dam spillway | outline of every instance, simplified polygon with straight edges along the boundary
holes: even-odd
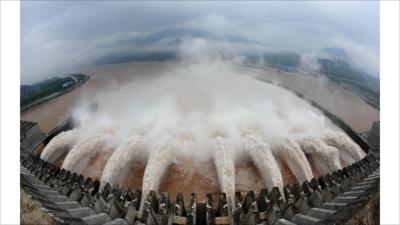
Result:
[[[282,176],[282,169],[293,175],[295,180],[300,183],[313,178],[315,174],[325,174],[361,159],[365,154],[359,146],[324,116],[321,112],[306,101],[280,86],[260,81],[246,76],[235,74],[221,74],[219,70],[203,74],[192,72],[167,75],[147,82],[130,84],[104,94],[98,101],[96,110],[90,110],[84,106],[77,108],[73,118],[76,125],[73,130],[61,133],[52,139],[42,152],[41,157],[51,162],[60,161],[60,155],[66,155],[62,162],[62,168],[101,180],[101,188],[108,182],[113,187],[125,185],[130,174],[135,173],[135,160],[139,159],[146,164],[142,178],[142,192],[158,191],[169,167],[173,165],[186,170],[183,164],[189,160],[200,165],[208,162],[214,162],[217,184],[219,191],[225,191],[229,210],[235,207],[235,192],[237,182],[247,183],[236,178],[236,163],[247,157],[259,173],[262,181],[259,185],[270,189],[276,186],[282,191],[285,184],[289,184]],[[329,168],[324,168],[324,161],[329,158]],[[282,164],[287,165],[287,169],[283,169]],[[217,79],[212,75],[218,72]],[[229,87],[224,84],[229,81]]]
[[[282,148],[288,149],[282,145],[289,145],[292,150],[279,152],[271,152],[272,156],[268,159],[279,158],[293,159],[292,166],[293,170],[300,168],[300,172],[297,176],[297,183],[289,186],[285,184],[281,188],[278,182],[272,182],[271,187],[267,187],[258,194],[250,191],[246,194],[236,192],[232,189],[226,188],[230,193],[224,193],[218,196],[218,200],[211,194],[207,194],[205,202],[202,202],[195,198],[196,194],[190,195],[192,196],[189,200],[191,208],[186,206],[182,210],[183,200],[182,195],[178,195],[176,202],[178,206],[181,205],[180,209],[172,207],[168,194],[159,193],[155,190],[129,191],[117,185],[110,183],[105,178],[101,183],[92,179],[88,181],[77,173],[70,172],[61,168],[64,181],[55,188],[61,188],[60,192],[70,198],[70,194],[86,207],[95,209],[99,212],[106,212],[107,215],[115,213],[125,205],[125,200],[123,205],[109,195],[120,196],[120,192],[127,192],[123,195],[136,196],[133,200],[136,209],[131,208],[131,212],[135,211],[134,221],[141,221],[146,224],[155,224],[161,218],[168,220],[168,218],[187,222],[191,220],[190,217],[183,219],[189,215],[195,216],[198,212],[193,212],[193,208],[197,207],[206,213],[197,215],[202,218],[209,218],[218,224],[242,224],[243,215],[245,214],[256,221],[265,221],[269,219],[272,225],[280,220],[288,220],[284,218],[292,218],[299,213],[286,211],[285,204],[290,205],[295,201],[290,197],[303,193],[306,197],[297,199],[296,202],[305,204],[303,199],[308,199],[303,211],[309,213],[311,206],[320,206],[325,201],[329,201],[341,194],[350,187],[355,183],[361,179],[360,176],[351,181],[345,179],[346,175],[341,174],[345,170],[352,168],[356,165],[363,167],[363,169],[355,169],[359,172],[368,168],[364,175],[372,174],[371,178],[366,175],[366,179],[379,177],[379,172],[371,170],[379,167],[378,160],[372,156],[364,157],[365,153],[358,147],[346,149],[344,157],[340,158],[339,149],[330,145],[325,135],[318,138],[305,142],[303,138],[295,139],[286,139],[276,145]],[[331,163],[331,170],[336,170],[331,174],[323,174],[316,179],[308,167],[310,163],[308,158],[304,156],[307,154],[311,155],[312,163],[325,156],[316,150],[320,150],[320,146],[329,146],[329,151],[323,153],[335,155],[336,159]],[[247,144],[242,149],[251,156],[258,169],[263,168],[262,163],[256,161],[255,152],[259,155],[264,154],[268,148],[262,141],[256,141],[248,136],[249,134],[258,135],[254,130],[240,128],[241,135]],[[176,141],[170,142],[166,139],[167,147],[160,149],[165,149],[184,150],[191,146],[189,141],[192,139],[190,135],[184,135]],[[222,138],[223,133],[219,132],[213,134],[219,140],[220,149],[232,149],[234,145],[227,140]],[[342,146],[354,146],[354,141],[347,137],[347,138],[337,140],[331,145]],[[25,161],[38,160],[46,165],[44,170],[51,174],[56,174],[58,170],[53,166],[34,157]],[[90,184],[94,183],[93,190],[88,192],[96,194],[88,194],[84,187],[79,188],[77,183],[81,182]],[[323,192],[322,187],[328,188],[345,181],[346,190],[338,188]],[[115,215],[109,220],[120,218],[127,219],[128,211],[125,206],[125,209]],[[169,151],[168,157],[161,157],[166,160],[166,165],[174,161],[176,156]],[[271,202],[279,208],[270,207],[266,207],[262,200],[264,198],[266,202]],[[249,212],[262,212],[257,214],[259,218],[250,217]],[[104,129],[108,135],[113,136],[115,131],[108,129]],[[144,129],[140,129],[140,138],[149,131]],[[224,172],[218,172],[219,179],[227,179],[223,177]],[[333,169],[339,161],[341,169],[337,170]],[[49,179],[49,175],[38,175],[45,180]],[[294,157],[285,155],[294,152],[299,155]],[[139,143],[137,149],[144,148],[147,146]],[[278,215],[283,212],[291,216],[283,217]],[[330,130],[325,134],[329,136],[333,132],[341,132]],[[303,216],[297,216],[295,220],[299,221]],[[121,172],[127,172],[123,165]],[[340,198],[336,201],[347,201]],[[161,182],[158,180],[152,180],[151,182]],[[231,173],[235,168],[230,167]],[[273,217],[280,218],[274,221]],[[340,170],[339,177],[336,173]],[[157,177],[163,177],[159,173]],[[261,145],[263,150],[259,151]],[[246,204],[251,201],[253,204]],[[221,168],[225,168],[223,163]],[[314,147],[319,145],[318,149]],[[231,157],[230,164],[233,161]],[[344,133],[340,133],[342,137]],[[350,144],[346,143],[350,140]],[[276,183],[278,187],[274,187]],[[136,203],[139,204],[136,208]],[[368,164],[372,162],[371,166]],[[226,181],[219,181],[222,183]]]

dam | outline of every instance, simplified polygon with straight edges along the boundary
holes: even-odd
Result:
[[[57,166],[40,158],[32,152],[25,152],[21,160],[21,182],[31,196],[40,200],[45,208],[49,209],[54,216],[63,222],[77,224],[248,224],[332,224],[336,221],[344,220],[350,216],[351,209],[360,204],[367,201],[379,189],[379,153],[365,142],[349,127],[342,121],[311,101],[313,105],[322,111],[356,143],[361,147],[365,155],[343,167],[317,177],[304,177],[302,181],[290,185],[274,186],[262,189],[258,194],[250,190],[244,193],[235,191],[232,196],[224,190],[218,194],[206,193],[205,201],[197,199],[200,193],[191,193],[189,199],[185,199],[182,193],[178,194],[175,201],[169,197],[168,193],[159,193],[155,190],[134,190],[124,187],[119,187],[106,182],[85,177],[78,173]],[[58,133],[73,129],[67,121],[54,129]],[[315,143],[311,141],[310,151],[319,150]],[[57,135],[53,133],[50,138],[42,138],[43,142],[48,142]],[[230,145],[220,139],[219,141],[225,148]],[[254,139],[249,139],[249,144],[258,143]],[[169,156],[161,155],[161,159],[165,159]],[[273,184],[280,184],[273,181],[269,181]]]

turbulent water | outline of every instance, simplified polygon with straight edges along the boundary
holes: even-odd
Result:
[[[45,160],[49,162],[54,163],[61,159],[64,155],[68,153],[78,140],[78,138],[76,134],[76,130],[72,130],[68,131],[62,132],[55,137],[49,142],[44,150],[41,155],[41,157]]]
[[[143,136],[139,135],[135,135],[124,142],[118,147],[116,149],[107,162],[104,169],[101,179],[101,185],[103,186],[107,183],[118,185],[120,185],[132,167],[132,163],[136,160],[141,157],[141,152],[143,152]]]
[[[346,135],[342,132],[338,132],[330,131],[325,135],[324,140],[327,144],[341,150],[339,153],[341,159],[346,162],[346,165],[351,164],[354,160],[358,160],[362,159],[365,155],[364,151]]]
[[[305,153],[311,155],[314,165],[316,166],[320,173],[324,174],[328,174],[341,168],[339,157],[339,152],[337,148],[329,146],[321,140],[313,138],[305,138],[300,140],[299,139],[299,144]]]
[[[234,202],[235,198],[235,164],[234,166],[235,158],[235,153],[230,139],[220,136],[215,137],[214,160],[218,175],[219,183],[221,187],[221,191],[226,193],[228,206],[232,207],[236,203]],[[227,211],[231,214],[231,209]]]
[[[278,165],[273,155],[270,147],[268,143],[264,142],[259,136],[253,135],[246,135],[244,138],[244,149],[249,155],[251,159],[261,173],[264,183],[265,187],[277,187],[281,190],[283,190],[283,181],[281,173]]]
[[[102,171],[101,184],[121,185],[134,167],[133,163],[139,158],[148,161],[143,176],[142,190],[145,197],[150,190],[157,191],[168,168],[172,165],[178,165],[188,158],[200,163],[214,161],[220,190],[226,193],[230,210],[234,207],[235,179],[235,162],[243,156],[248,156],[259,171],[265,187],[270,188],[276,186],[282,189],[284,183],[277,159],[286,163],[291,171],[299,182],[311,179],[313,175],[311,163],[322,174],[331,172],[362,158],[365,154],[349,137],[340,131],[325,118],[323,114],[304,101],[288,91],[277,86],[254,79],[246,74],[238,74],[225,65],[195,65],[174,70],[172,74],[163,74],[156,78],[111,89],[93,97],[98,105],[98,109],[94,111],[89,110],[88,104],[83,104],[75,110],[73,117],[77,125],[73,131],[62,133],[51,141],[44,150],[41,157],[52,162],[67,154],[62,165],[63,168],[79,173],[91,167],[93,160],[100,155],[105,162]]]
[[[80,173],[89,165],[90,159],[94,157],[99,154],[106,154],[112,150],[109,145],[113,137],[109,134],[98,134],[89,137],[79,142],[69,153],[66,157],[63,163],[62,167],[73,172]]]
[[[292,172],[300,183],[304,182],[306,180],[310,180],[313,176],[310,164],[309,163],[304,152],[300,149],[299,145],[295,141],[287,139],[284,142],[279,145],[277,153],[280,158],[286,162]]]

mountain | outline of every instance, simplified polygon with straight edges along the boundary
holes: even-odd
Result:
[[[190,38],[199,38],[208,40],[213,41],[218,41],[241,44],[250,44],[264,46],[266,45],[262,43],[254,40],[251,40],[243,36],[231,35],[221,35],[217,34],[207,31],[197,29],[187,28],[168,28],[155,32],[151,33],[145,36],[126,39],[119,40],[109,43],[101,44],[91,49],[86,50],[85,53],[88,53],[96,50],[103,49],[107,49],[117,47],[129,46],[146,47],[150,47],[158,43],[163,42],[162,44],[166,46],[173,47],[178,47],[185,39]]]
[[[264,62],[265,62],[271,66],[279,68],[295,67],[299,67],[300,65],[300,55],[294,52],[293,52],[281,51],[283,52],[267,53],[263,55]]]
[[[378,79],[363,71],[356,68],[350,64],[339,60],[334,60],[323,58],[319,58],[318,63],[320,66],[320,73],[324,74],[334,79],[340,79],[343,81],[350,82],[354,85],[360,85],[373,90],[379,90],[379,85],[380,83]]]
[[[105,53],[94,62],[95,65],[118,63],[122,63],[134,61],[159,61],[178,60],[179,56],[179,47],[187,38],[199,38],[211,41],[265,47],[266,45],[260,42],[241,36],[216,34],[212,32],[197,29],[187,28],[167,28],[144,36],[120,40],[98,46],[91,51],[102,49],[104,50],[117,48],[117,51],[111,51]],[[327,47],[319,50],[314,57],[320,68],[319,72],[328,76],[333,79],[338,79],[356,82],[365,84],[374,89],[379,89],[379,80],[370,75],[353,65],[344,49],[336,47]],[[256,63],[262,61],[266,63],[264,65],[286,71],[294,72],[299,71],[301,62],[301,55],[295,52],[286,51],[263,53],[253,53],[248,47],[249,51],[241,53],[249,64]]]
[[[196,29],[180,28],[169,28],[153,33],[152,33],[145,37],[144,40],[147,43],[153,43],[158,42],[164,39],[181,39],[186,37],[199,38],[214,40],[221,40],[221,38],[217,35],[213,33],[206,31]]]
[[[137,61],[141,62],[156,61],[169,61],[176,60],[178,59],[178,55],[177,51],[154,51],[152,52],[135,53],[123,54],[110,54],[105,56],[98,59],[93,63],[96,65],[103,65],[107,64],[124,63]]]
[[[331,47],[329,48],[324,48],[320,50],[320,51],[323,56],[321,57],[327,58],[333,60],[335,60],[345,62],[349,62],[349,58],[345,50],[341,48],[335,47]]]
[[[156,61],[177,60],[179,47],[187,38],[199,38],[217,42],[225,42],[237,44],[266,46],[265,44],[242,36],[232,35],[221,35],[206,31],[197,29],[185,28],[169,28],[149,34],[145,36],[115,41],[110,43],[99,45],[92,49],[86,50],[85,53],[89,53],[98,50],[106,50],[116,48],[121,48],[125,50],[124,53],[118,51],[104,54],[93,63],[97,65],[128,62],[133,61]],[[132,48],[132,52],[127,52],[126,49]]]
[[[337,81],[349,83],[360,88],[368,89],[374,91],[374,92],[379,91],[379,79],[365,72],[352,64],[344,50],[340,48],[323,48],[318,53],[313,56],[319,66],[319,70],[318,72],[326,76],[330,79]],[[301,64],[301,55],[295,52],[281,51],[280,52],[266,53],[260,56],[255,54],[247,54],[246,59],[249,64],[260,62],[260,58],[264,63],[264,65],[270,67],[289,72],[296,72],[300,70]]]

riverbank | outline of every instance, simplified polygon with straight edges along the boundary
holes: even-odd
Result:
[[[41,104],[49,101],[52,99],[56,98],[69,92],[79,87],[84,84],[88,79],[89,81],[89,77],[90,76],[86,75],[82,78],[84,79],[78,79],[74,78],[73,80],[74,80],[73,84],[68,85],[65,89],[40,98],[32,102],[25,105],[22,105],[21,103],[21,107],[20,111],[21,113],[33,107],[37,106]],[[51,85],[53,84],[48,84]]]

